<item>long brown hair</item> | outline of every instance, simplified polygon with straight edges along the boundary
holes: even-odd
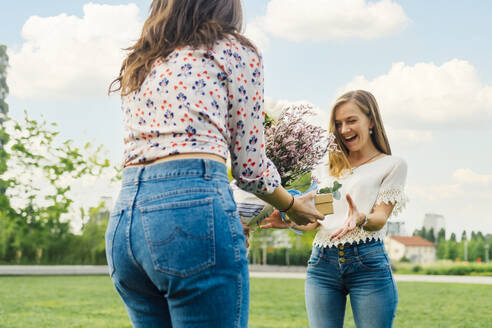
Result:
[[[189,46],[193,48],[206,47],[211,49],[216,41],[233,36],[242,44],[257,51],[254,45],[245,37],[240,34],[243,22],[241,0],[153,0],[150,6],[150,13],[143,26],[140,37],[133,46],[124,49],[130,52],[122,64],[119,75],[109,86],[109,93],[121,90],[121,95],[126,95],[140,88],[149,72],[154,61],[159,58],[164,59],[178,47]]]
[[[349,151],[342,141],[342,138],[335,125],[335,117],[336,111],[343,103],[352,102],[357,105],[360,110],[373,122],[373,132],[370,136],[373,143],[377,150],[384,154],[391,155],[391,150],[387,136],[385,131],[376,99],[370,92],[363,90],[356,90],[354,91],[350,91],[344,94],[337,99],[332,109],[331,114],[329,131],[335,135],[342,151],[343,152],[331,152],[329,155],[329,171],[331,176],[339,177],[349,171],[350,171],[350,164],[348,160]]]

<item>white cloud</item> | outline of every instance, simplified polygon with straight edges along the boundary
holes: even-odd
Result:
[[[419,63],[413,66],[408,66],[401,62],[393,64],[389,72],[370,80],[363,76],[358,76],[342,88],[342,91],[364,89],[372,92],[378,100],[382,112],[383,118],[395,127],[410,127],[415,128],[452,126],[465,127],[488,127],[492,117],[492,86],[483,84],[479,81],[475,67],[464,60],[453,59],[439,66],[432,63]]]
[[[453,178],[457,181],[462,183],[469,184],[488,185],[491,181],[492,183],[492,176],[491,174],[487,175],[477,173],[470,169],[457,169],[453,174]]]
[[[261,53],[268,51],[270,44],[270,40],[264,30],[258,22],[257,20],[247,24],[246,27],[244,35],[249,38],[259,49]]]
[[[68,98],[80,98],[105,95],[110,82],[116,77],[125,54],[121,49],[130,46],[132,41],[136,40],[141,28],[141,23],[138,19],[138,7],[134,4],[114,6],[89,3],[83,6],[83,18],[63,14],[53,17],[31,16],[24,25],[22,31],[22,36],[25,41],[19,50],[9,50],[10,66],[8,77],[11,95],[21,98],[49,98],[53,99]]]
[[[278,37],[294,41],[322,41],[352,38],[373,39],[393,34],[400,31],[408,24],[409,20],[401,6],[390,0],[383,0],[375,2],[363,0],[339,0],[335,1],[329,0],[272,0],[268,3],[266,15],[260,18],[262,26],[269,32]]]

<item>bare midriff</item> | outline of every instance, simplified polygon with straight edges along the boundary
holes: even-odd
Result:
[[[222,157],[218,155],[207,153],[182,153],[184,154],[179,154],[171,155],[156,159],[148,162],[136,164],[130,164],[125,166],[125,167],[129,167],[145,165],[156,164],[158,163],[170,161],[184,159],[207,159],[217,161],[221,163],[226,164],[226,160]]]

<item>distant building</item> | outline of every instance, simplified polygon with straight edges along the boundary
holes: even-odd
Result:
[[[387,230],[386,234],[391,236],[395,235],[399,236],[406,235],[405,224],[405,222],[398,222],[388,221],[387,224]]]
[[[434,236],[437,237],[437,235],[441,229],[445,229],[445,219],[443,215],[431,213],[426,213],[424,219],[423,225],[427,232],[428,231],[432,228],[434,232]]]
[[[393,261],[398,262],[404,257],[415,263],[427,263],[436,261],[436,245],[419,236],[413,236],[409,237],[405,236],[387,236],[384,243],[388,254],[392,262]]]

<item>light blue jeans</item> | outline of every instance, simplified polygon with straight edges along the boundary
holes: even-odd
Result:
[[[392,328],[398,301],[398,294],[396,285],[392,274],[388,257],[381,241],[370,241],[360,244],[348,244],[337,247],[325,248],[313,247],[312,254],[308,262],[307,277],[305,287],[306,304],[310,328],[343,328],[347,294],[350,295],[350,300],[356,327],[361,328]]]
[[[106,233],[106,254],[111,276],[115,287],[123,301],[134,327],[184,327],[217,328],[248,327],[249,281],[245,242],[245,238],[229,185],[226,166],[216,161],[200,159],[184,159],[140,167],[124,168],[121,190],[110,217]]]

